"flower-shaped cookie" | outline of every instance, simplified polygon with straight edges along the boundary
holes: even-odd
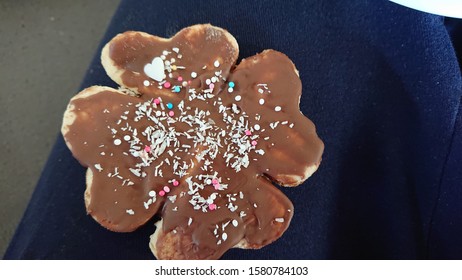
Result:
[[[87,167],[85,199],[87,211],[98,223],[110,230],[120,232],[131,232],[148,221],[159,211],[162,219],[156,224],[157,228],[150,241],[150,248],[158,259],[217,259],[230,248],[260,248],[279,238],[287,228],[293,215],[293,204],[271,181],[284,186],[296,186],[308,178],[319,166],[323,150],[323,143],[317,136],[312,122],[299,111],[301,83],[294,65],[285,55],[270,49],[244,60],[237,66],[238,48],[236,40],[225,30],[209,25],[196,25],[182,30],[170,39],[164,39],[141,32],[126,32],[113,38],[102,50],[102,63],[108,75],[121,86],[118,90],[101,86],[87,88],[72,98],[64,115],[62,133],[69,148],[82,165]]]

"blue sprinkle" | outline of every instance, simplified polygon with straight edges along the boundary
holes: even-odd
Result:
[[[180,93],[180,87],[179,86],[175,86],[174,88],[174,92],[178,93],[179,91]]]
[[[232,82],[229,82],[228,84],[230,88],[234,88],[235,85],[234,82],[230,81]]]
[[[173,108],[173,104],[171,103],[167,103],[167,105],[166,105],[168,109],[172,109]]]

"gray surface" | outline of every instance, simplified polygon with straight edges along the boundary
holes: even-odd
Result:
[[[61,0],[42,0],[36,1],[14,0],[0,0],[0,142],[2,153],[0,160],[0,256],[2,256],[26,207],[52,145],[59,131],[63,113],[70,97],[75,94],[99,42],[120,0],[83,1]]]

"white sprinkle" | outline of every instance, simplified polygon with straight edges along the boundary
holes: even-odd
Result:
[[[126,212],[127,213],[130,215],[134,215],[136,213],[132,210],[134,209],[127,209]]]
[[[214,63],[215,68],[216,67],[219,67],[220,65],[220,63],[217,59]]]
[[[232,223],[234,227],[237,227],[238,225],[238,221],[237,220],[233,220]]]
[[[229,87],[228,90],[229,93],[231,93],[235,90],[233,88]]]
[[[240,101],[241,100],[241,96],[240,95],[236,95],[235,97],[235,101]]]
[[[192,224],[193,220],[191,217],[190,217],[188,221],[188,226],[190,226]]]
[[[207,182],[205,183],[209,185],[213,182],[212,181],[211,179],[208,179],[204,182]]]
[[[210,79],[206,79],[206,84],[209,85],[211,84],[211,80]]]
[[[281,111],[282,108],[280,106],[276,106],[274,110],[277,112]]]
[[[191,75],[192,78],[196,78],[197,77],[197,73],[196,72],[192,72]]]
[[[275,221],[281,223],[283,223],[285,221],[284,218],[275,218]]]
[[[266,102],[265,101],[262,97],[260,100],[259,98],[259,104],[262,105]]]
[[[115,139],[114,142],[114,144],[118,146],[119,145],[122,143],[120,139]]]
[[[103,169],[100,164],[96,164],[94,165],[96,169],[97,169],[100,173]]]
[[[144,80],[143,84],[145,85],[143,86],[149,86],[150,84],[151,83],[147,80]]]
[[[259,124],[255,124],[254,127],[254,129],[258,131],[259,129],[260,131],[260,127],[261,128]]]
[[[257,208],[257,204],[255,203],[252,205],[256,208]]]
[[[171,49],[173,50],[173,51],[177,53],[179,52],[179,48],[175,47]]]
[[[125,141],[128,141],[132,138],[128,135],[125,135],[124,138]]]
[[[211,80],[212,83],[216,83],[218,81],[216,77],[212,77]]]
[[[227,239],[227,233],[224,232],[222,235],[223,242],[224,241],[228,240]]]
[[[152,190],[149,192],[149,196],[151,197],[155,197],[156,196],[156,192]]]
[[[263,89],[259,88],[258,91],[259,93],[263,93],[265,91]]]

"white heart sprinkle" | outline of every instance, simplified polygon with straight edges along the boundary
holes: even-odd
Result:
[[[152,61],[152,62],[145,65],[144,67],[144,71],[147,76],[159,82],[161,82],[165,77],[165,75],[164,70],[165,72],[164,64],[163,60],[159,57],[155,57]]]

